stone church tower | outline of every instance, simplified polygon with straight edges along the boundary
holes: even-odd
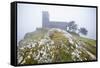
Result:
[[[44,27],[44,28],[48,26],[49,26],[49,13],[45,11],[43,11],[42,14],[42,27]]]
[[[47,13],[47,11],[43,11],[42,14],[42,27],[45,28],[57,28],[61,29],[66,30],[67,22],[59,21],[50,21],[49,17],[50,18],[48,11]]]

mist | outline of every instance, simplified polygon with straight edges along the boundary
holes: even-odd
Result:
[[[18,41],[22,40],[24,37],[26,33],[35,31],[37,27],[40,27],[41,29],[42,25],[42,11],[48,11],[50,18],[49,16],[51,22],[52,21],[61,21],[66,22],[75,21],[75,22],[78,26],[78,28],[83,27],[85,27],[88,31],[88,33],[86,37],[93,39],[96,39],[96,8],[80,7],[63,6],[58,6],[46,5],[42,5],[26,4],[20,4],[19,2],[17,9],[17,37]]]

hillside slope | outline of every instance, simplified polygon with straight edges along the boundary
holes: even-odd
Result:
[[[35,31],[36,32],[27,33],[24,38],[24,39],[19,42],[18,47],[18,54],[17,58],[18,60],[18,64],[32,64],[47,63],[51,63],[55,62],[53,63],[60,62],[67,62],[80,61],[84,61],[95,60],[96,58],[96,41],[91,39],[84,38],[79,36],[74,35],[63,30],[55,28],[53,28],[49,30],[50,29],[44,29],[42,28]]]

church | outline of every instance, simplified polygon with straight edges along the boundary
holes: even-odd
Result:
[[[55,21],[50,21],[49,17],[50,19],[49,14],[47,11],[43,11],[42,14],[42,27],[45,28],[57,28],[65,30],[67,29],[67,22]]]

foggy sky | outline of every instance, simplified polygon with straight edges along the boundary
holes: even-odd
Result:
[[[49,16],[50,20],[51,21],[61,21],[66,22],[75,21],[75,22],[78,26],[78,28],[83,27],[85,27],[88,31],[87,37],[92,39],[96,39],[96,8],[80,7],[63,6],[59,6],[45,5],[41,5],[27,4],[23,4],[19,3],[17,9],[18,9],[17,12],[17,31],[18,29],[17,34],[18,36],[17,37],[19,42],[22,38],[23,40],[23,38],[26,33],[34,31],[37,27],[42,27],[42,11],[48,11],[50,18]]]

